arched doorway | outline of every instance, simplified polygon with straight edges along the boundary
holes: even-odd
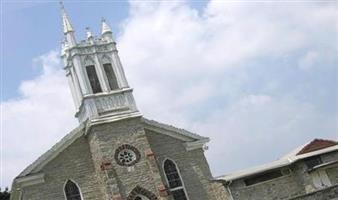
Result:
[[[139,186],[136,186],[130,193],[127,199],[128,200],[158,200],[158,199],[155,194]]]
[[[138,195],[133,199],[136,200],[151,200],[149,198],[143,195]]]

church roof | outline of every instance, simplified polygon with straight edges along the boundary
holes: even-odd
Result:
[[[86,128],[85,123],[81,123],[78,127],[74,129],[69,133],[53,146],[46,152],[43,154],[36,160],[21,172],[18,177],[22,177],[31,174],[38,172],[43,166],[53,159],[60,153],[76,140],[78,138],[84,134],[85,126]]]
[[[86,131],[90,125],[86,122],[83,122],[76,128],[69,133],[47,151],[31,164],[20,173],[18,177],[23,177],[28,175],[37,173],[48,163],[52,160],[63,151],[77,139],[86,133]],[[165,124],[152,120],[147,119],[143,117],[142,120],[145,125],[145,128],[156,131],[162,134],[168,135],[175,138],[185,141],[195,141],[200,142],[204,144],[209,141],[209,138],[200,136],[196,134],[180,128],[177,128],[173,126]]]
[[[314,140],[302,148],[297,154],[298,155],[304,154],[318,150],[323,149],[328,147],[333,146],[338,144],[338,142],[330,140],[316,139],[314,139]]]
[[[166,124],[158,122],[154,120],[150,120],[145,118],[143,118],[143,122],[146,124],[146,128],[155,127],[164,130],[170,131],[168,134],[173,137],[177,138],[182,139],[186,138],[192,140],[190,139],[199,140],[205,140],[209,141],[209,138],[201,136],[195,133],[193,133],[184,129],[178,128],[171,125]],[[161,131],[162,133],[164,132],[162,131]]]
[[[271,170],[283,167],[288,166],[300,160],[314,156],[323,154],[338,150],[338,142],[334,141],[319,139],[314,139],[313,141],[299,147],[275,161],[254,167],[248,169],[242,170],[226,175],[216,178],[219,180],[231,181],[246,177],[265,172]]]

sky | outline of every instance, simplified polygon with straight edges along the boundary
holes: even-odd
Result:
[[[337,74],[338,48],[337,26],[338,10],[337,3],[321,1],[276,2],[192,1],[63,1],[76,32],[77,41],[85,39],[85,27],[90,27],[98,37],[101,17],[106,18],[113,30],[119,52],[129,83],[134,89],[134,95],[139,109],[145,117],[180,127],[210,138],[209,148],[205,153],[214,176],[218,176],[242,169],[272,161],[315,138],[338,140],[337,96],[338,92]],[[10,186],[14,177],[69,132],[78,125],[74,115],[75,109],[59,56],[62,33],[59,1],[5,1],[1,1],[1,67],[2,71],[1,94],[1,187]]]

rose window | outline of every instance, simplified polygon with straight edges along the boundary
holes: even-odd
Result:
[[[140,154],[138,150],[134,147],[126,144],[121,146],[116,150],[115,155],[115,159],[118,164],[124,166],[131,166],[135,164],[139,161],[140,157]]]

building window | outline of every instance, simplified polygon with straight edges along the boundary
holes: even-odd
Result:
[[[98,77],[96,72],[95,67],[94,65],[91,65],[86,67],[86,70],[88,77],[92,90],[94,94],[97,93],[102,92],[102,91]]]
[[[137,163],[140,159],[140,152],[134,147],[130,145],[126,144],[123,145],[116,149],[115,154],[115,159],[118,164],[122,166],[131,166]]]
[[[80,191],[78,187],[73,181],[69,180],[68,180],[65,186],[64,190],[66,198],[66,200],[82,200]]]
[[[263,182],[277,178],[283,176],[282,172],[279,170],[275,170],[277,171],[273,171],[256,175],[251,177],[244,180],[246,186],[248,186],[253,185],[258,183]]]
[[[187,196],[184,188],[182,180],[177,167],[175,163],[171,160],[167,159],[168,160],[165,160],[163,168],[166,176],[170,191],[173,196],[174,200],[187,200]]]
[[[322,164],[323,163],[320,157],[318,156],[314,157],[312,157],[308,159],[305,160],[305,163],[309,170],[310,169],[311,169],[318,165]]]
[[[105,63],[107,64],[103,64],[103,67],[109,84],[110,89],[113,90],[119,89],[119,88],[116,76],[113,69],[111,64],[109,63]]]

